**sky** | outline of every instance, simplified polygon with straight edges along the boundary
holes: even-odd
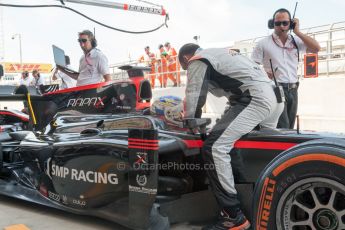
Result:
[[[231,44],[235,41],[268,35],[271,31],[267,27],[267,21],[278,8],[285,8],[293,12],[296,1],[284,0],[155,0],[147,0],[153,3],[162,5],[169,14],[168,28],[164,27],[152,33],[136,35],[111,30],[98,25],[68,10],[59,8],[20,8],[0,7],[3,19],[4,61],[19,62],[19,37],[12,38],[13,34],[21,34],[23,62],[36,63],[53,63],[52,45],[54,44],[65,50],[66,54],[70,56],[72,65],[77,70],[78,62],[82,52],[77,41],[77,33],[85,29],[95,30],[99,48],[108,58],[110,65],[131,60],[137,60],[144,52],[144,47],[149,45],[152,52],[158,52],[158,45],[168,41],[178,50],[183,44],[194,41],[193,36],[200,36],[199,44],[207,46],[214,44]],[[137,31],[148,30],[156,27],[164,22],[164,17],[160,16],[100,7],[90,6],[66,2],[67,6],[77,10],[101,22],[121,29]],[[345,0],[299,0],[296,17],[300,19],[301,29],[311,27],[345,21]],[[34,4],[60,4],[60,1],[52,0],[0,0],[0,3],[36,5]],[[125,3],[143,6],[150,6],[138,0],[118,1],[102,0],[108,2]]]

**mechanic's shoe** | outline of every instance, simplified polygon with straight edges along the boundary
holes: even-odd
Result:
[[[241,211],[239,210],[236,217],[234,218],[229,217],[224,211],[221,211],[221,213],[219,217],[218,218],[217,222],[211,225],[205,227],[201,229],[204,230],[245,230],[250,228],[250,224],[249,222]]]

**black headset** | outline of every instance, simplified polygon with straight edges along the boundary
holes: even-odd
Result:
[[[290,26],[289,29],[292,30],[295,28],[295,23],[292,21],[290,12],[286,9],[285,8],[281,8],[279,9],[273,14],[273,18],[268,20],[268,28],[270,29],[274,29],[274,23],[275,15],[278,13],[288,13],[290,22]]]

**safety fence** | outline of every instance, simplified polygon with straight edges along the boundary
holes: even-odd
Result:
[[[345,21],[335,23],[302,29],[301,30],[303,33],[307,34],[315,39],[319,42],[321,49],[318,55],[318,75],[327,77],[334,76],[345,76]],[[146,73],[147,79],[155,79],[155,87],[164,87],[164,84],[160,83],[166,78],[168,79],[166,86],[174,86],[174,82],[167,76],[175,75],[173,76],[179,76],[179,85],[181,86],[185,85],[186,80],[185,73],[179,66],[178,62],[176,62],[176,66],[174,70],[166,68],[161,60],[157,57],[157,61],[154,65],[151,72]],[[264,37],[253,38],[235,42],[233,46],[228,48],[238,49],[244,55],[250,57],[253,49],[258,41]],[[129,65],[152,67],[152,63],[148,61],[141,62],[135,61],[119,63],[111,66],[113,77],[115,79],[120,79],[127,78],[126,72],[117,69],[119,66],[131,64]],[[300,77],[304,77],[304,56],[301,54],[298,73]]]

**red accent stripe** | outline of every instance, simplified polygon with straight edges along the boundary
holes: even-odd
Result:
[[[237,141],[234,146],[235,148],[242,149],[260,149],[279,150],[286,150],[298,144],[299,143],[293,143],[277,142],[257,141]],[[184,140],[182,141],[186,144],[187,148],[200,148],[204,145],[202,140]]]
[[[124,10],[128,10],[128,4],[124,4]]]
[[[201,148],[203,145],[203,141],[201,140],[184,140],[182,141],[186,144],[187,148]]]
[[[164,16],[166,15],[166,10],[164,9],[162,9],[162,11],[161,15]]]
[[[244,149],[261,149],[280,150],[286,150],[298,144],[299,143],[294,143],[276,142],[258,141],[237,141],[234,146],[235,148]]]
[[[28,121],[30,120],[26,117],[24,117],[20,115],[10,112],[9,112],[4,111],[0,112],[1,115],[9,115],[17,117],[24,121]]]
[[[132,138],[128,138],[128,141],[141,142],[156,143],[158,143],[158,140],[152,140],[144,139]]]
[[[141,143],[137,142],[128,142],[128,145],[140,145],[150,147],[159,147],[159,145],[157,144]]]
[[[95,105],[96,108],[100,108],[99,107],[103,102],[103,100],[108,96],[105,96],[99,100]]]
[[[153,147],[138,146],[128,145],[129,148],[135,149],[139,149],[152,150],[157,150],[160,148],[156,147],[155,148]]]

